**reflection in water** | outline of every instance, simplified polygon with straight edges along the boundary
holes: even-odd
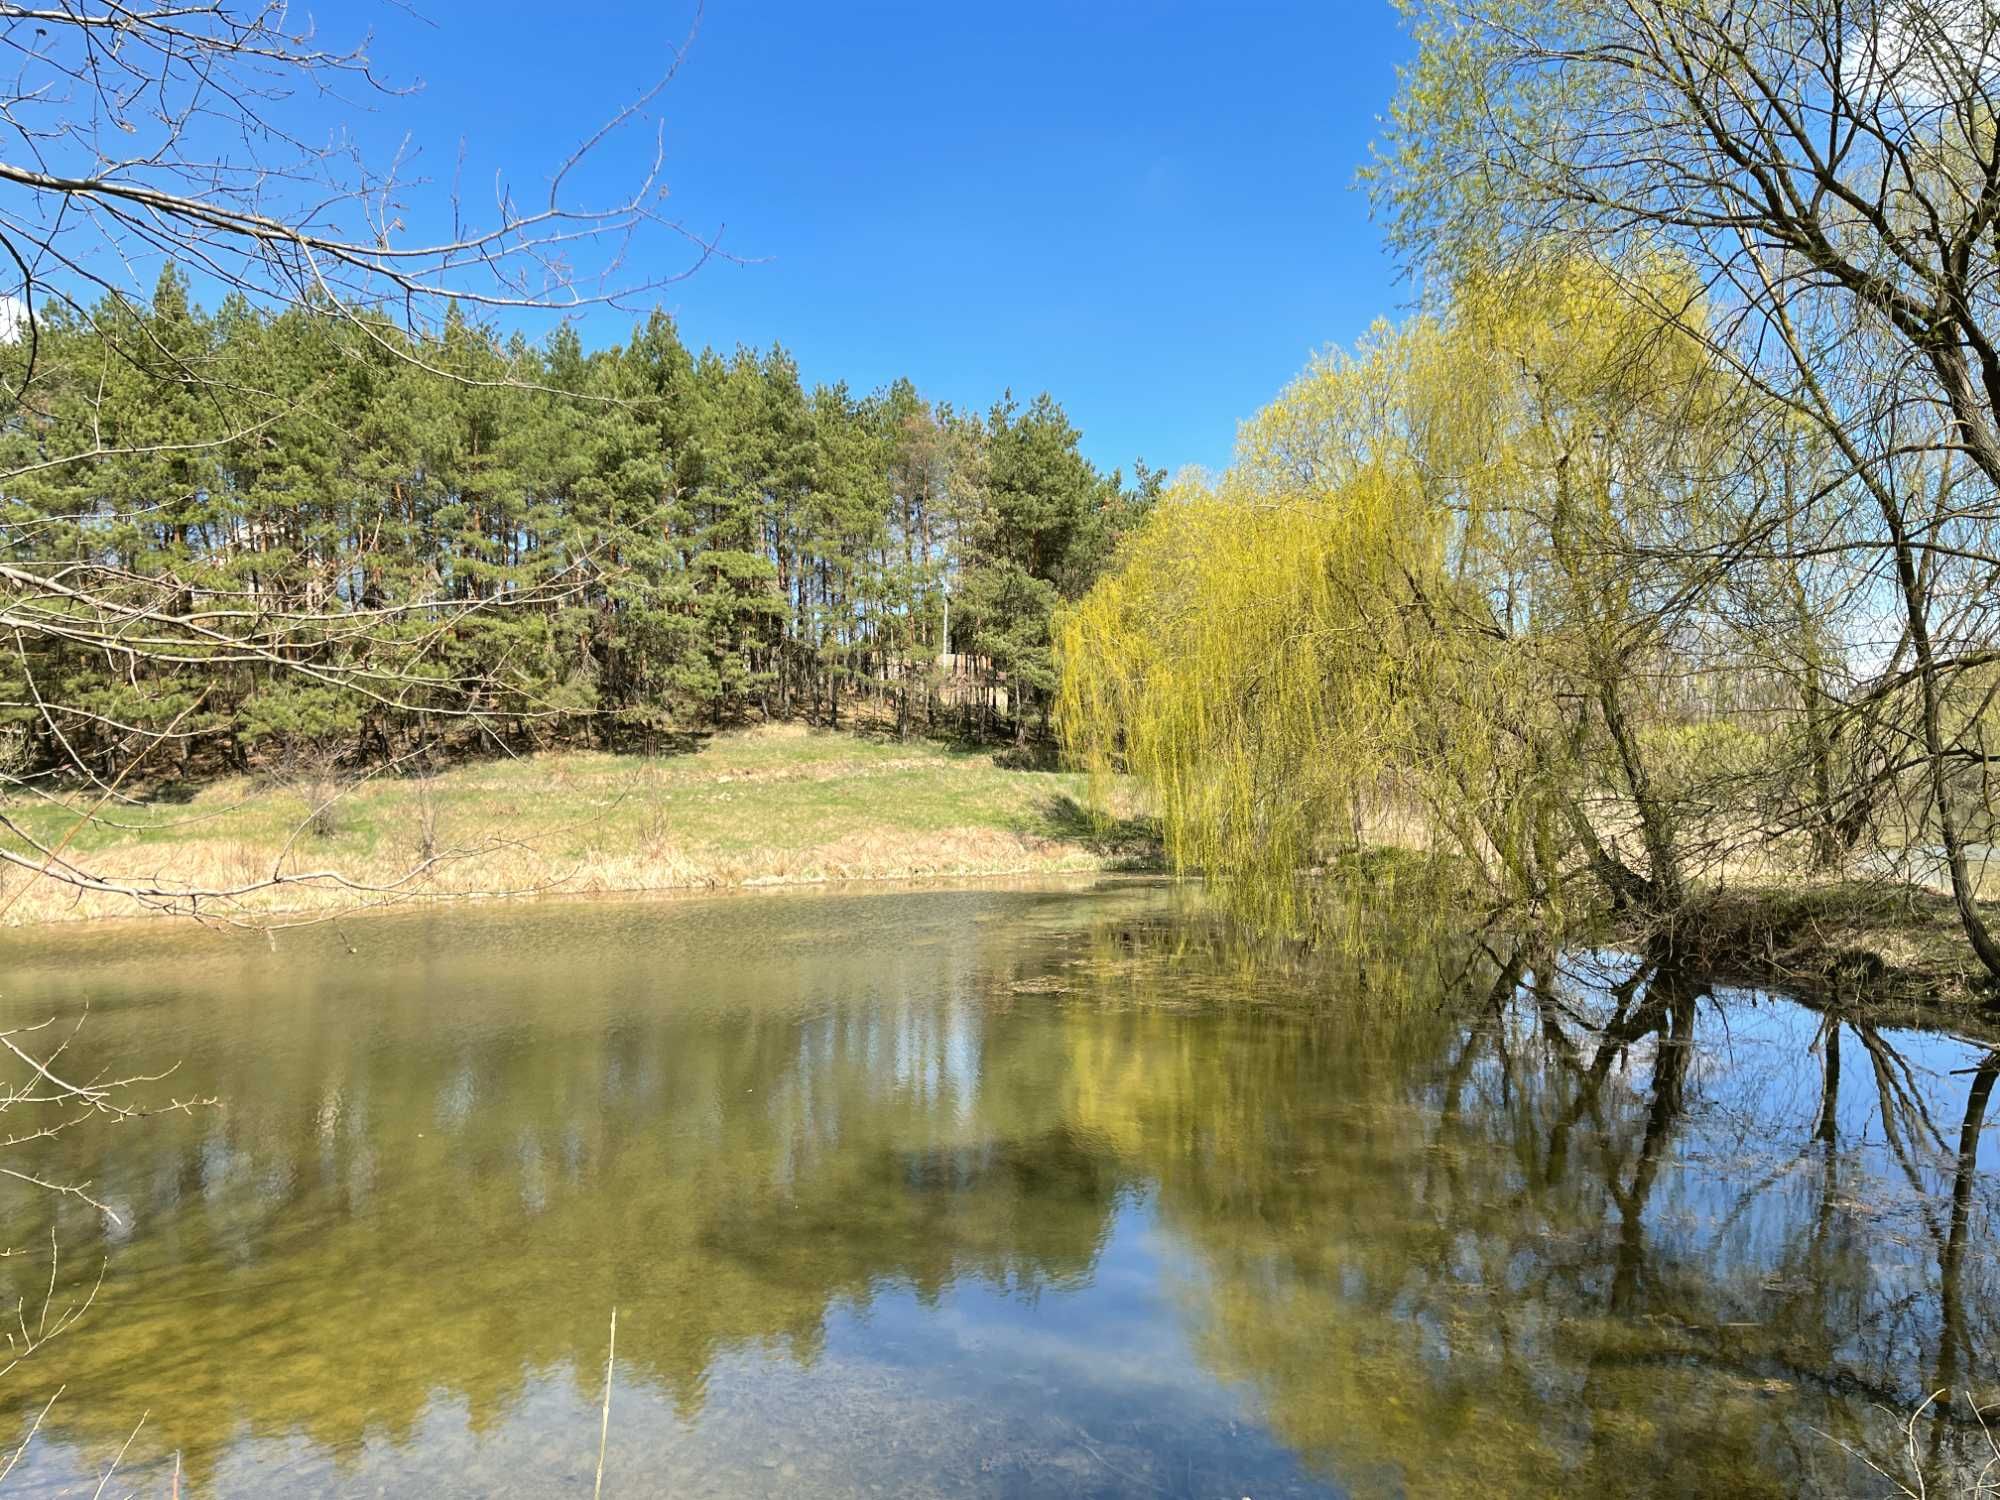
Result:
[[[1546,1494],[1879,1493],[1904,1461],[1894,1415],[1949,1387],[1918,1428],[1918,1455],[1940,1474],[1985,1451],[1967,1398],[1995,1395],[1994,1153],[1981,1142],[2000,1057],[1949,1037],[1868,1027],[1765,996],[1707,989],[1607,956],[1484,968],[1449,986],[1417,964],[1307,976],[1241,966],[1158,887],[1075,894],[986,891],[446,913],[379,923],[262,948],[183,933],[141,933],[120,957],[79,969],[72,938],[12,950],[7,1015],[91,1003],[89,1043],[107,1063],[181,1056],[177,1087],[220,1095],[225,1108],[52,1143],[132,1225],[116,1245],[78,1204],[23,1198],[10,1244],[62,1234],[61,1277],[87,1287],[105,1247],[111,1266],[90,1322],[7,1392],[25,1432],[38,1392],[68,1387],[10,1484],[85,1494],[146,1412],[119,1474],[157,1494],[179,1453],[185,1492],[536,1494],[590,1489],[607,1316],[619,1308],[618,1375],[605,1488],[612,1493]],[[47,1258],[0,1261],[10,1294],[38,1301]]]

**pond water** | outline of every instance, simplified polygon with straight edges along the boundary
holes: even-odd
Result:
[[[1804,1004],[1648,977],[1630,958],[1585,955],[1514,975],[1432,954],[1317,970],[1246,966],[1170,888],[1109,883],[1090,890],[997,889],[443,910],[262,938],[149,928],[8,942],[0,1007],[9,1025],[89,1011],[64,1063],[78,1073],[180,1065],[149,1097],[220,1101],[30,1144],[40,1174],[80,1181],[119,1218],[15,1184],[0,1289],[32,1330],[54,1274],[53,1317],[103,1279],[85,1318],[5,1378],[14,1443],[61,1387],[6,1487],[23,1494],[104,1494],[590,1495],[596,1476],[611,1314],[618,1314],[603,1481],[606,1496],[1884,1494],[1923,1466],[1936,1495],[1993,1456],[1966,1400],[1996,1397],[1995,1147],[1981,1136],[1992,1077],[1985,1048],[1941,1034],[1832,1021]],[[1929,1391],[1958,1392],[1903,1427]]]

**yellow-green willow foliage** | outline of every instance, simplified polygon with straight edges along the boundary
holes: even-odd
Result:
[[[1243,432],[1238,465],[1213,488],[1187,484],[1172,490],[1131,542],[1118,568],[1062,619],[1060,727],[1071,750],[1094,769],[1120,761],[1155,788],[1176,865],[1208,871],[1238,903],[1285,927],[1310,916],[1297,874],[1377,832],[1366,825],[1423,793],[1426,769],[1468,785],[1497,776],[1491,734],[1465,732],[1503,682],[1468,679],[1456,637],[1469,602],[1453,575],[1465,523],[1427,492],[1406,409],[1385,397],[1434,364],[1442,339],[1433,324],[1380,332],[1356,355],[1323,359]],[[1453,796],[1431,810],[1465,825],[1465,842],[1479,849],[1482,814],[1502,826],[1509,813],[1498,799],[1476,807]],[[1460,712],[1432,711],[1457,696],[1469,698]]]
[[[1728,389],[1688,341],[1669,338],[1606,276],[1573,267],[1532,287],[1472,288],[1446,316],[1377,329],[1355,353],[1324,356],[1242,431],[1236,465],[1217,481],[1177,486],[1126,546],[1118,567],[1062,619],[1059,727],[1072,754],[1094,770],[1121,764],[1155,788],[1176,866],[1206,873],[1242,912],[1294,930],[1316,922],[1313,874],[1345,855],[1388,846],[1452,856],[1451,866],[1507,899],[1560,908],[1570,876],[1589,871],[1615,900],[1669,904],[1682,892],[1679,805],[1686,790],[1651,750],[1646,731],[1666,713],[1701,583],[1686,564],[1652,560],[1694,555],[1727,520],[1715,501],[1737,448],[1716,440]],[[1651,293],[1685,295],[1664,275]]]

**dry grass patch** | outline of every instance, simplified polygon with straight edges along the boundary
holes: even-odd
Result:
[[[1674,936],[1691,962],[1716,974],[1807,991],[1834,992],[1851,1001],[1899,1002],[1910,998],[1947,999],[1986,998],[1991,986],[1967,944],[1951,899],[1937,892],[1889,882],[1796,878],[1781,883],[1727,888],[1699,901]]]
[[[1111,789],[1117,818],[1106,823],[1085,814],[1082,776],[1003,768],[992,755],[780,726],[716,736],[693,753],[649,758],[584,752],[479,762],[434,775],[364,780],[347,787],[315,830],[292,789],[240,778],[207,786],[194,795],[120,805],[77,830],[70,848],[77,863],[99,877],[167,892],[234,891],[271,880],[266,889],[195,903],[216,918],[254,920],[321,915],[375,905],[501,894],[647,892],[827,881],[1056,873],[1157,865],[1157,837],[1128,786]],[[7,926],[135,914],[132,900],[14,871],[0,895]],[[89,804],[82,796],[71,806],[18,802],[7,811],[45,845],[61,840]]]

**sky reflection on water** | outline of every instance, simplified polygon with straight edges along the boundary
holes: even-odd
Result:
[[[58,1140],[46,1167],[88,1176],[131,1225],[113,1234],[80,1204],[18,1196],[13,1243],[60,1242],[58,1305],[110,1265],[89,1321],[9,1379],[19,1434],[57,1383],[65,1390],[10,1482],[29,1494],[89,1494],[138,1421],[117,1490],[163,1495],[178,1453],[185,1493],[527,1495],[590,1490],[609,1309],[620,1314],[606,1493],[1112,1495],[1886,1493],[1852,1449],[1893,1470],[1905,1411],[1938,1386],[1995,1397],[1994,1153],[1979,1092],[1985,1048],[1939,1034],[1856,1025],[1779,998],[1664,981],[1611,954],[1497,976],[1425,948],[1321,973],[1249,968],[1167,889],[1113,884],[1093,893],[973,890],[443,912],[375,922],[265,944],[139,929],[87,964],[73,934],[13,943],[2,1007],[15,1021],[90,1005],[85,1045],[105,1066],[180,1057],[172,1092],[218,1095],[222,1107]],[[1983,1451],[1962,1396],[1919,1424],[1918,1455],[1940,1475]],[[12,1295],[40,1302],[47,1252],[0,1263]]]

